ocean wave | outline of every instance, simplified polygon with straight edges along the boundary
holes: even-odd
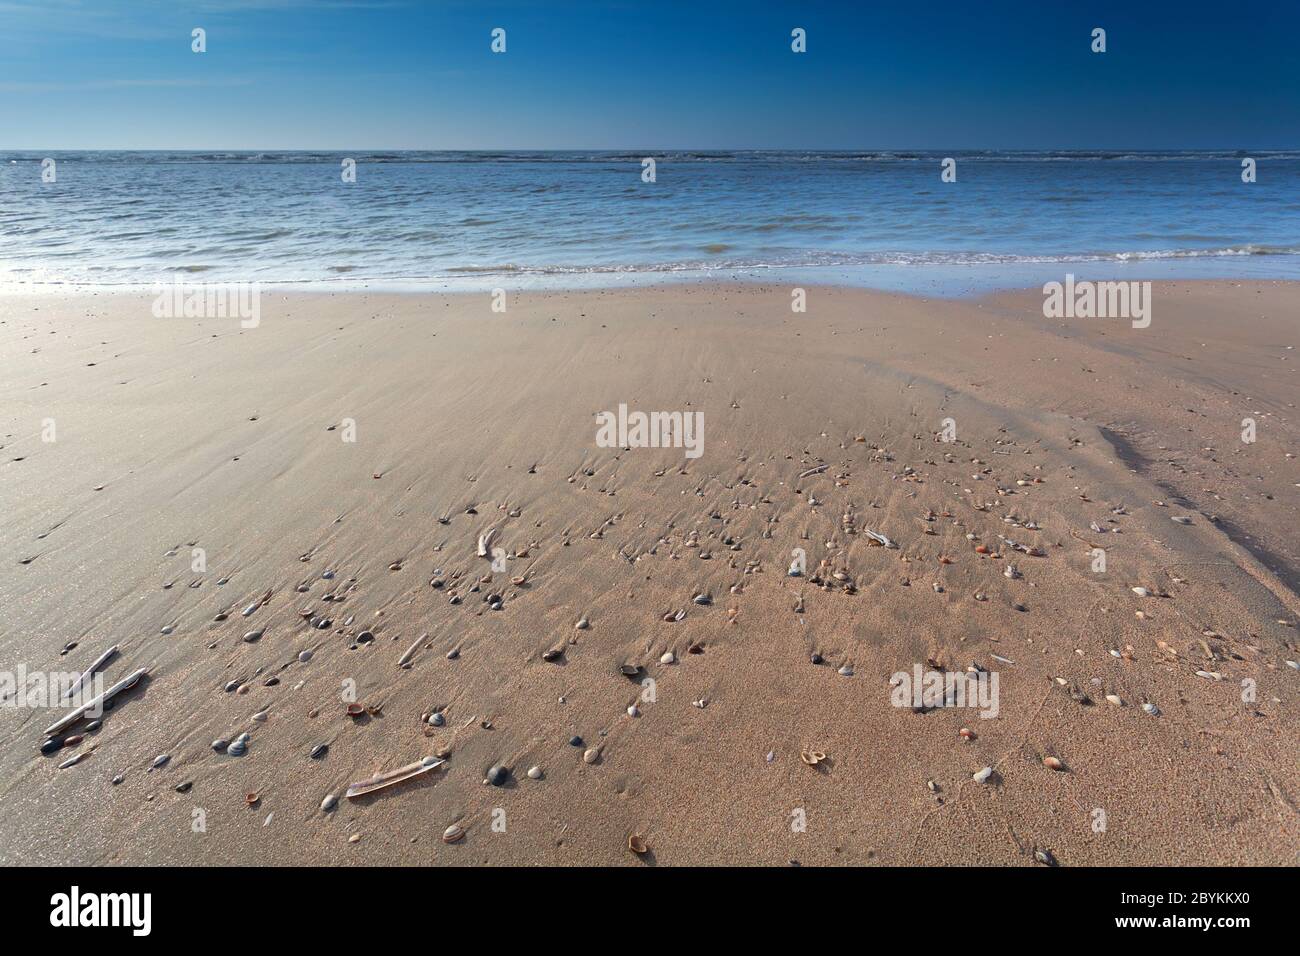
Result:
[[[831,150],[686,150],[646,147],[642,149],[603,150],[389,151],[359,150],[212,151],[104,150],[82,151],[14,151],[0,154],[0,163],[38,162],[49,156],[61,161],[109,164],[336,164],[348,157],[360,164],[499,163],[638,163],[650,156],[660,163],[905,163],[936,162],[949,156],[967,162],[1153,162],[1230,161],[1250,157],[1259,161],[1300,160],[1300,149],[1162,150]]]

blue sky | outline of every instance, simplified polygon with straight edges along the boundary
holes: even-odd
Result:
[[[427,0],[0,0],[0,148],[374,149],[629,148],[1236,148],[1298,145],[1300,128],[1300,0],[1266,0],[1235,4],[1197,0],[1026,0],[805,2],[633,0],[614,2]],[[1090,53],[1090,32],[1096,25],[1107,29],[1107,53]],[[807,29],[808,53],[791,53],[790,30]],[[190,52],[192,28],[207,29],[207,53]],[[507,53],[490,52],[490,30],[507,30]]]

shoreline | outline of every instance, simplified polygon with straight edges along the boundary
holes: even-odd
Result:
[[[792,313],[786,284],[668,284],[616,290],[518,292],[495,314],[486,295],[264,293],[261,321],[152,318],[147,294],[0,298],[0,484],[13,508],[0,534],[1,669],[80,671],[116,643],[105,681],[150,670],[86,738],[51,756],[38,752],[49,709],[0,708],[0,862],[438,864],[1033,865],[1040,849],[1065,865],[1294,863],[1300,778],[1289,755],[1296,733],[1296,525],[1295,325],[1300,285],[1288,281],[1158,282],[1152,326],[1138,330],[1122,319],[1048,320],[1036,287],[959,299],[810,286],[807,313]],[[996,672],[999,713],[891,705],[890,676],[917,666],[950,674]],[[702,449],[600,447],[595,414],[621,406],[703,415]],[[344,799],[346,785],[446,750],[444,767],[369,797]],[[787,576],[793,549],[806,550],[807,574]],[[249,732],[245,754],[211,749]],[[344,713],[346,689],[375,712]],[[644,836],[652,854],[629,854],[628,835]],[[1242,417],[1257,421],[1257,441],[1241,441]],[[63,770],[59,762],[94,745],[93,755]]]
[[[646,266],[565,272],[468,270],[462,275],[423,278],[276,280],[256,278],[205,278],[205,272],[169,272],[165,278],[149,282],[103,283],[8,281],[0,275],[0,296],[140,294],[175,285],[258,285],[266,292],[295,294],[448,295],[481,293],[499,288],[512,292],[594,292],[681,286],[788,284],[948,298],[967,298],[1023,290],[1062,280],[1067,273],[1099,281],[1206,282],[1300,282],[1300,254],[1208,253],[1147,259],[1136,253],[1132,259],[1051,257],[1014,263],[883,263],[855,266],[785,266],[666,270]]]

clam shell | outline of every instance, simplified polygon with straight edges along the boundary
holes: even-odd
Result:
[[[642,855],[648,852],[649,848],[645,840],[639,835],[634,834],[629,836],[627,843],[628,849],[635,854]]]
[[[456,843],[464,837],[466,832],[464,828],[456,824],[453,824],[446,828],[442,836],[443,843],[451,844]]]

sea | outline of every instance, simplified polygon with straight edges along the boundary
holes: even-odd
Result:
[[[539,287],[570,288],[707,280],[827,283],[944,294],[1033,285],[1072,273],[1081,278],[1300,278],[1300,149],[1195,151],[839,151],[646,149],[615,151],[0,151],[0,289],[139,288],[179,280],[196,283],[258,282],[287,288],[416,291]],[[1243,181],[1244,167],[1253,165],[1254,182]]]

